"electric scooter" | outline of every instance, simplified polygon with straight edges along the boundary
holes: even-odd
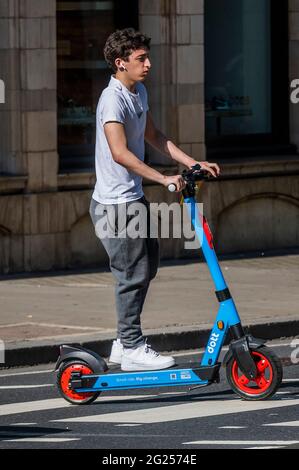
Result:
[[[280,360],[271,349],[266,346],[264,340],[255,338],[251,335],[244,332],[235,304],[225,281],[213,245],[213,237],[206,219],[197,208],[195,196],[197,182],[209,179],[207,173],[197,164],[190,170],[185,170],[182,175],[186,184],[183,194],[183,200],[186,205],[196,234],[201,242],[201,248],[216,289],[215,293],[220,304],[217,316],[209,337],[201,362],[162,370],[149,371],[124,372],[114,369],[109,371],[105,360],[96,353],[86,349],[69,345],[60,345],[60,355],[56,364],[57,378],[57,386],[62,397],[72,404],[89,404],[95,400],[101,392],[113,390],[146,389],[153,387],[165,387],[188,386],[190,390],[207,386],[220,381],[219,371],[221,364],[218,359],[226,337],[229,333],[231,339],[228,351],[223,360],[227,379],[230,386],[237,395],[246,400],[261,400],[269,398],[275,394],[282,381],[282,366]],[[177,190],[173,184],[167,188],[171,191]]]

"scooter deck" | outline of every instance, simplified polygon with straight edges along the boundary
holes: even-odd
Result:
[[[102,391],[107,390],[126,389],[146,387],[167,386],[188,385],[207,384],[219,381],[219,370],[222,363],[218,363],[212,366],[201,366],[197,363],[188,363],[185,365],[181,364],[164,370],[148,371],[141,371],[125,372],[120,370],[117,366],[105,373],[92,375],[82,375],[76,372],[71,373],[70,388],[77,392]]]

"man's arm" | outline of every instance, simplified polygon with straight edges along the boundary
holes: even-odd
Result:
[[[185,185],[184,181],[180,175],[172,176],[167,176],[163,175],[143,162],[130,151],[127,147],[127,141],[123,124],[116,122],[109,122],[104,125],[104,131],[112,156],[115,162],[123,166],[129,170],[142,177],[154,181],[167,187],[171,183],[175,184],[177,188],[177,191],[181,191]]]
[[[214,176],[219,175],[220,171],[219,167],[216,163],[202,162],[198,162],[189,156],[180,149],[171,141],[159,130],[155,126],[153,119],[149,111],[147,114],[147,118],[145,134],[145,139],[147,143],[148,143],[163,154],[176,161],[184,165],[189,168],[198,163],[206,170]]]

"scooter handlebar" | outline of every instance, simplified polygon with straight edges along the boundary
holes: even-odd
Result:
[[[208,180],[210,176],[206,170],[201,169],[200,165],[199,164],[194,166],[189,170],[184,170],[182,174],[182,176],[186,183],[190,182],[191,180],[194,184],[196,181],[203,180]],[[176,184],[172,183],[168,185],[168,191],[173,192],[177,190]]]
[[[168,185],[168,191],[173,192],[177,191],[176,190],[176,185],[173,183],[172,183]]]

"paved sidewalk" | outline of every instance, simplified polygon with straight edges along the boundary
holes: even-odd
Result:
[[[57,358],[59,343],[79,343],[92,348],[106,357],[109,353],[111,342],[115,336],[114,281],[110,272],[102,272],[51,273],[35,275],[13,275],[0,278],[1,317],[0,322],[0,338],[5,344],[5,366],[28,365],[53,361]],[[208,330],[214,320],[218,307],[218,302],[214,293],[214,286],[205,263],[177,260],[172,263],[162,263],[157,276],[151,285],[145,305],[142,320],[144,335],[148,337],[153,346],[163,350],[185,349],[204,346],[208,336]],[[243,258],[227,259],[220,262],[224,275],[236,304],[244,325],[250,325],[252,333],[269,339],[287,336],[299,336],[299,253],[277,256],[260,256],[253,258]]]

